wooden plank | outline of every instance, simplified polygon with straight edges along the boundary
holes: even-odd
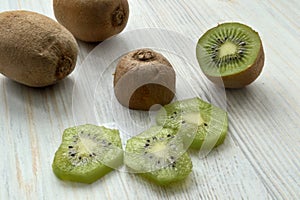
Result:
[[[51,165],[54,153],[61,141],[61,134],[64,129],[74,125],[72,105],[72,91],[78,69],[62,83],[45,89],[33,89],[15,83],[0,75],[0,156],[2,160],[0,166],[0,199],[147,199],[300,199],[300,93],[299,42],[300,30],[299,22],[300,16],[300,5],[297,0],[285,1],[252,1],[246,0],[234,1],[216,0],[198,1],[150,0],[144,1],[130,0],[130,18],[125,31],[151,27],[161,28],[176,31],[190,38],[196,44],[198,39],[205,31],[221,22],[230,21],[237,21],[248,24],[258,31],[262,37],[266,56],[265,68],[257,81],[245,89],[227,91],[227,103],[230,121],[230,132],[224,144],[203,158],[196,152],[191,152],[194,166],[194,170],[188,179],[169,188],[159,187],[136,175],[115,171],[92,185],[86,185],[59,181],[52,172]],[[39,12],[53,18],[52,1],[43,0],[37,1],[3,0],[0,5],[0,11],[19,9],[24,9]],[[77,68],[96,45],[78,41],[80,50]]]

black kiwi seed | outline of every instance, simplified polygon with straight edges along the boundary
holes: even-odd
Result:
[[[176,161],[172,162],[168,165],[171,166],[173,168],[177,167],[176,166]]]
[[[76,154],[77,153],[71,153],[70,156],[74,157]]]
[[[73,148],[73,146],[69,146],[68,148]]]
[[[244,46],[247,44],[243,41],[239,43],[239,45]]]

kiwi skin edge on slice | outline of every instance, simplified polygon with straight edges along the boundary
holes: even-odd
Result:
[[[63,134],[62,138],[62,142],[55,154],[52,166],[54,174],[61,180],[85,183],[93,183],[108,173],[122,165],[123,161],[123,153],[121,141],[118,130],[105,128],[106,127],[87,124],[66,129]]]
[[[197,57],[200,67],[208,79],[214,83],[221,86],[225,85],[225,88],[241,88],[253,82],[260,74],[264,65],[265,56],[261,39],[258,33],[248,26],[240,23],[233,22],[231,23],[223,23],[209,30],[203,35],[202,35],[198,41],[196,52]]]

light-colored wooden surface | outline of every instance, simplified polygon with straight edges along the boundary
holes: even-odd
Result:
[[[205,158],[199,158],[196,154],[192,154],[194,170],[187,180],[167,188],[159,187],[135,175],[116,171],[107,175],[102,179],[91,185],[86,185],[62,182],[56,178],[52,172],[51,165],[54,154],[61,141],[61,136],[64,129],[74,125],[74,119],[72,115],[72,92],[75,78],[79,71],[77,70],[66,80],[52,87],[41,89],[32,89],[13,82],[0,75],[0,199],[143,199],[300,199],[300,57],[300,5],[299,0],[279,1],[259,0],[236,0],[232,1],[220,0],[188,0],[184,1],[174,0],[130,0],[130,18],[125,31],[146,28],[162,28],[175,31],[188,37],[196,44],[197,40],[205,31],[221,22],[230,21],[238,21],[249,25],[259,32],[262,38],[266,56],[265,67],[260,77],[251,85],[243,89],[226,91],[227,99],[227,110],[229,114],[230,124],[229,134],[224,144],[212,152]],[[0,11],[23,9],[35,11],[54,18],[51,0],[1,0]],[[78,66],[96,45],[79,42],[80,50]]]

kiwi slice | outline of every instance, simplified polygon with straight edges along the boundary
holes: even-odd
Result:
[[[166,105],[159,110],[156,117],[156,121],[158,125],[176,130],[177,134],[180,134],[183,139],[184,145],[196,149],[211,149],[219,144],[223,143],[227,133],[228,128],[228,124],[227,113],[223,110],[204,101],[197,97],[193,98],[174,102],[170,104]]]
[[[110,129],[100,126],[88,124],[65,129],[62,138],[62,143],[56,152],[52,166],[54,174],[59,178],[63,180],[86,183],[92,183],[121,165],[123,160],[123,154],[121,141],[118,130]]]
[[[133,172],[139,173],[143,176],[153,181],[159,185],[167,185],[173,182],[179,181],[187,177],[191,173],[192,169],[192,164],[190,156],[186,152],[179,137],[177,137],[176,133],[173,129],[165,128],[158,126],[154,126],[127,141],[124,161],[127,166],[133,170]]]
[[[264,63],[264,53],[261,39],[258,33],[248,26],[240,23],[236,23],[223,23],[209,30],[199,39],[196,51],[198,61],[201,68],[204,73],[211,81],[220,85],[224,84],[225,88],[241,88],[253,82],[258,77],[262,70]]]

